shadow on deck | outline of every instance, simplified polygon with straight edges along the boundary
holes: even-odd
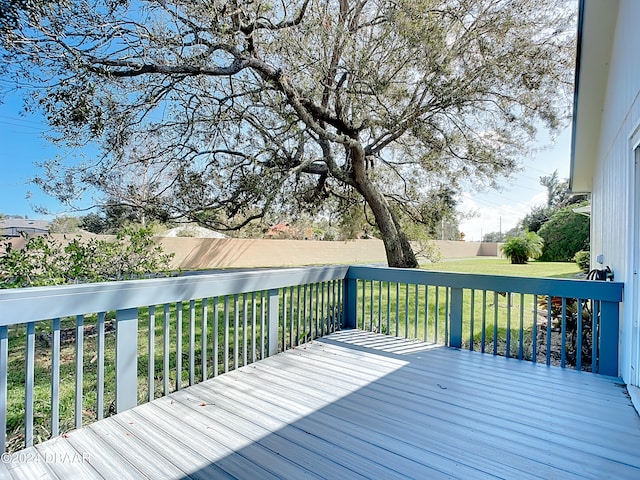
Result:
[[[640,478],[640,420],[618,379],[427,344],[348,329],[177,392],[7,457],[0,472],[13,478],[261,478],[385,478],[501,478],[516,479]]]

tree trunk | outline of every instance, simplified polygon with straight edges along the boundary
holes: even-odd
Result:
[[[371,209],[382,237],[384,244],[389,267],[408,268],[415,268],[419,266],[412,248],[406,236],[400,227],[386,199],[377,189],[368,176],[366,171],[363,152],[352,151],[353,178],[357,189]]]

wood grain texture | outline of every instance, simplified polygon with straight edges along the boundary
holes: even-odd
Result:
[[[23,451],[62,458],[75,453],[86,460],[78,462],[26,462],[17,457],[1,466],[0,477],[23,478],[185,478],[400,479],[404,478],[633,479],[640,478],[640,420],[617,378],[560,369],[348,329],[182,390]]]

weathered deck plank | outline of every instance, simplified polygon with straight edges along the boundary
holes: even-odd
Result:
[[[194,479],[217,478],[349,478],[475,478],[561,479],[640,478],[640,419],[616,379],[441,347],[358,331],[344,331],[194,386],[23,451],[0,466],[0,478],[140,478]]]

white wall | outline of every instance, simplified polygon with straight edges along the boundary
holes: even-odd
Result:
[[[640,17],[640,2],[633,0],[622,0],[620,6],[612,53],[598,153],[598,162],[593,181],[592,199],[591,246],[593,263],[598,254],[604,254],[604,265],[609,265],[614,272],[616,281],[625,281],[625,301],[620,326],[620,373],[627,383],[638,385],[638,358],[632,358],[633,344],[638,342],[638,338],[633,338],[634,307],[632,300],[639,290],[633,274],[633,251],[639,247],[633,244],[633,230],[640,217],[640,207],[633,205],[634,193],[634,148],[640,140],[640,29],[637,24]]]

